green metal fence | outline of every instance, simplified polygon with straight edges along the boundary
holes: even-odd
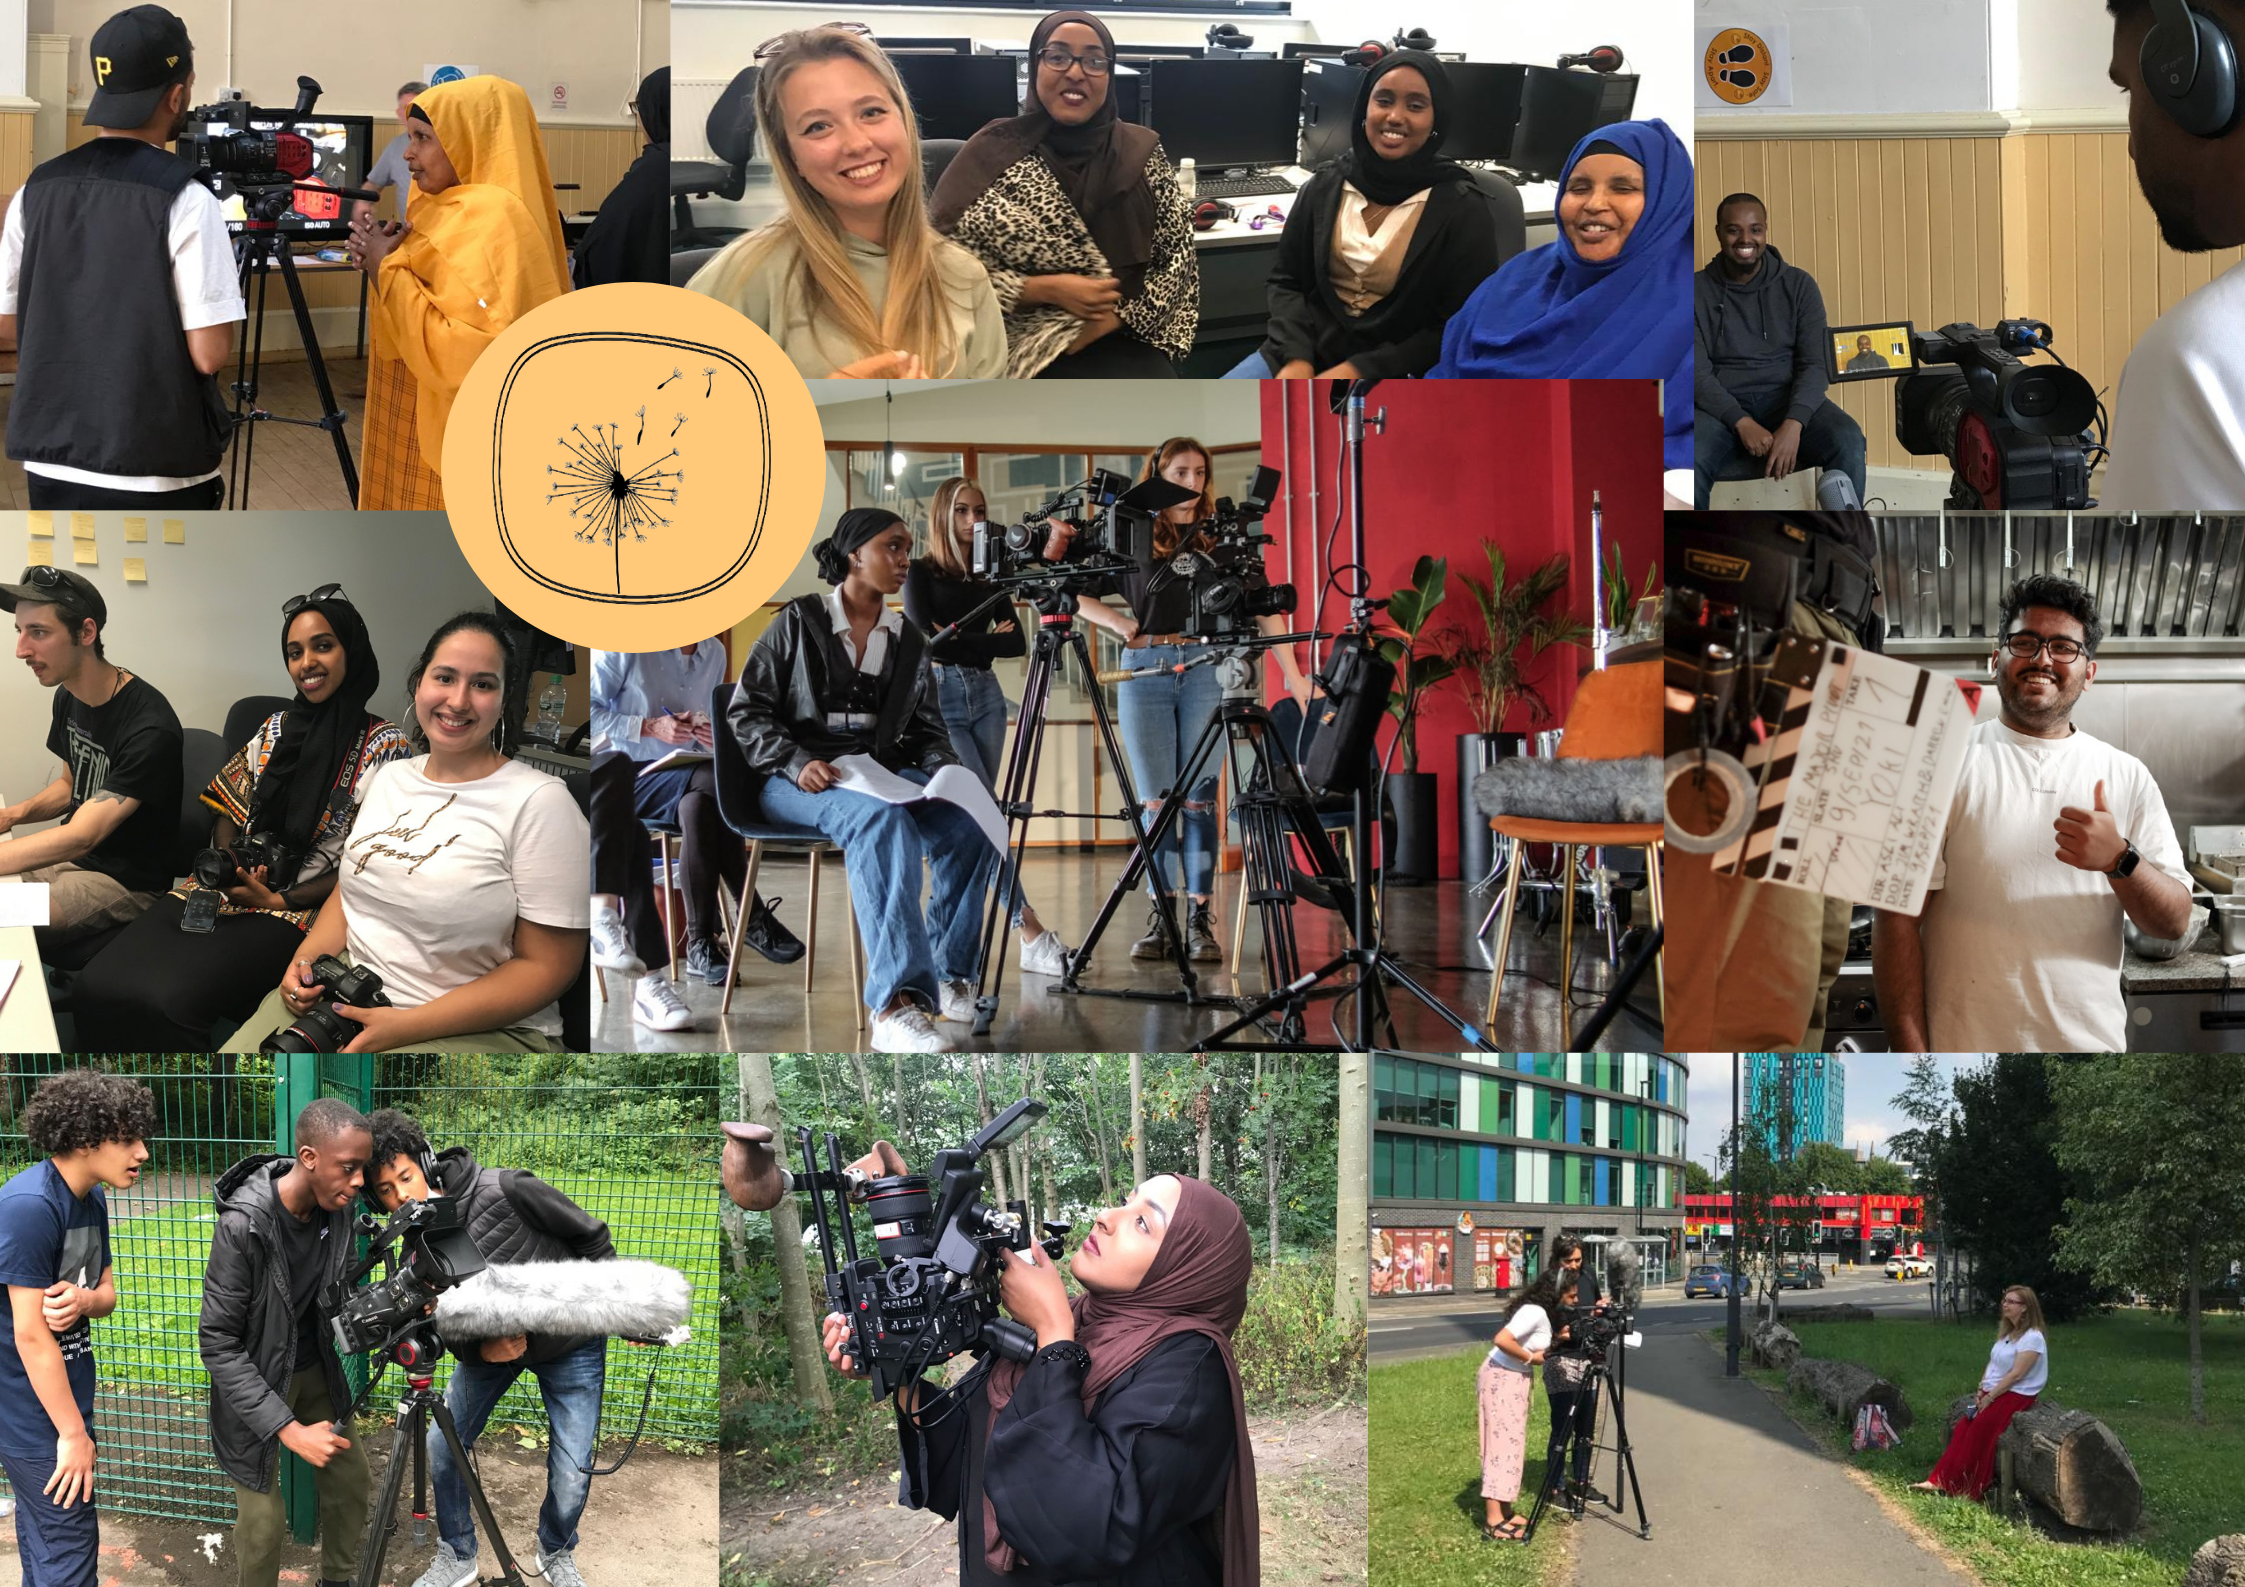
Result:
[[[211,1189],[229,1166],[252,1153],[293,1150],[293,1118],[315,1095],[339,1096],[365,1111],[391,1105],[415,1114],[437,1149],[465,1144],[485,1166],[530,1169],[609,1223],[618,1254],[659,1260],[684,1272],[695,1286],[691,1344],[658,1352],[612,1343],[602,1436],[619,1438],[634,1426],[648,1369],[661,1366],[646,1436],[693,1444],[716,1439],[718,1060],[713,1056],[556,1055],[530,1058],[415,1055],[280,1057],[104,1055],[98,1066],[143,1080],[159,1106],[151,1161],[131,1191],[107,1191],[119,1308],[94,1324],[102,1503],[110,1509],[194,1521],[232,1522],[233,1489],[209,1451],[206,1378],[196,1346],[202,1275],[215,1220]],[[0,1054],[0,1180],[30,1164],[19,1113],[40,1079],[88,1060]],[[493,1414],[492,1428],[544,1426],[534,1378],[526,1373]],[[396,1394],[394,1369],[375,1390],[361,1436],[389,1423]],[[289,1481],[291,1519],[306,1538],[312,1522],[308,1482]],[[364,1361],[349,1363],[354,1388],[364,1383]]]

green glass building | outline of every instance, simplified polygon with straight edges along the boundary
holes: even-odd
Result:
[[[1374,1056],[1371,1216],[1374,1296],[1511,1288],[1535,1274],[1551,1237],[1563,1230],[1590,1241],[1629,1240],[1639,1245],[1651,1278],[1681,1257],[1686,1062],[1664,1054],[1525,1054]]]

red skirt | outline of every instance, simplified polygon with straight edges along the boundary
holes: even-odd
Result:
[[[1989,1486],[1995,1474],[1997,1443],[2015,1414],[2036,1404],[2035,1397],[2008,1391],[1991,1400],[1978,1414],[1958,1421],[1944,1453],[1927,1480],[1947,1494],[1979,1501]]]

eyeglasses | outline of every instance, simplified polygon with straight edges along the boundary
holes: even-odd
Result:
[[[338,599],[349,605],[349,598],[339,583],[330,583],[321,586],[306,594],[293,596],[284,601],[282,608],[284,617],[291,617],[312,604]]]
[[[863,38],[871,38],[874,32],[868,24],[852,21],[836,21],[823,24],[820,30],[797,30],[781,34],[765,41],[754,50],[752,59],[761,61],[785,46],[802,31],[838,30]]]
[[[2001,642],[2003,648],[2015,659],[2033,660],[2046,648],[2053,662],[2069,664],[2081,658],[2086,649],[2082,644],[2068,637],[2046,638],[2031,632],[2023,631],[2006,636]]]
[[[1066,73],[1072,65],[1081,64],[1087,74],[1095,76],[1105,76],[1111,69],[1112,61],[1106,54],[1095,51],[1079,56],[1061,45],[1052,45],[1043,50],[1038,58],[1044,66],[1058,73]]]

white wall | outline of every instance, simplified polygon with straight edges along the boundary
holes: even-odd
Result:
[[[1998,107],[1991,47],[1992,0],[1694,0],[1694,28],[1724,25],[1764,28],[1780,23],[1790,31],[1793,102],[1790,106],[1746,107],[1735,114],[1810,114],[1986,111]],[[2103,11],[2097,0],[2042,0],[2047,3]],[[1693,36],[1687,33],[1680,44],[1691,73],[1700,69],[1691,55]],[[2016,0],[2023,11],[2037,0]]]
[[[2016,11],[2016,98],[1998,107],[2039,110],[2091,108],[2123,121],[2127,102],[2106,75],[2112,52],[2113,21],[2101,0],[2006,0]]]
[[[125,546],[121,513],[96,513],[98,566],[82,569],[101,591],[111,613],[103,634],[108,659],[144,677],[168,699],[185,727],[222,731],[228,708],[242,696],[292,694],[280,655],[281,603],[327,582],[340,582],[366,620],[383,672],[371,709],[393,722],[406,716],[404,680],[436,625],[465,608],[491,609],[491,598],[466,564],[442,513],[206,513],[185,515],[185,545],[162,544],[160,520],[150,519],[151,544]],[[0,687],[0,798],[19,799],[51,782],[59,763],[45,747],[55,699],[19,665]],[[0,513],[0,529],[15,569],[28,533],[27,513]],[[127,553],[146,557],[148,583],[126,584],[120,562]],[[68,514],[57,513],[58,561],[70,566]]]
[[[0,99],[20,98],[26,94],[27,80],[29,24],[26,0],[0,0]]]

